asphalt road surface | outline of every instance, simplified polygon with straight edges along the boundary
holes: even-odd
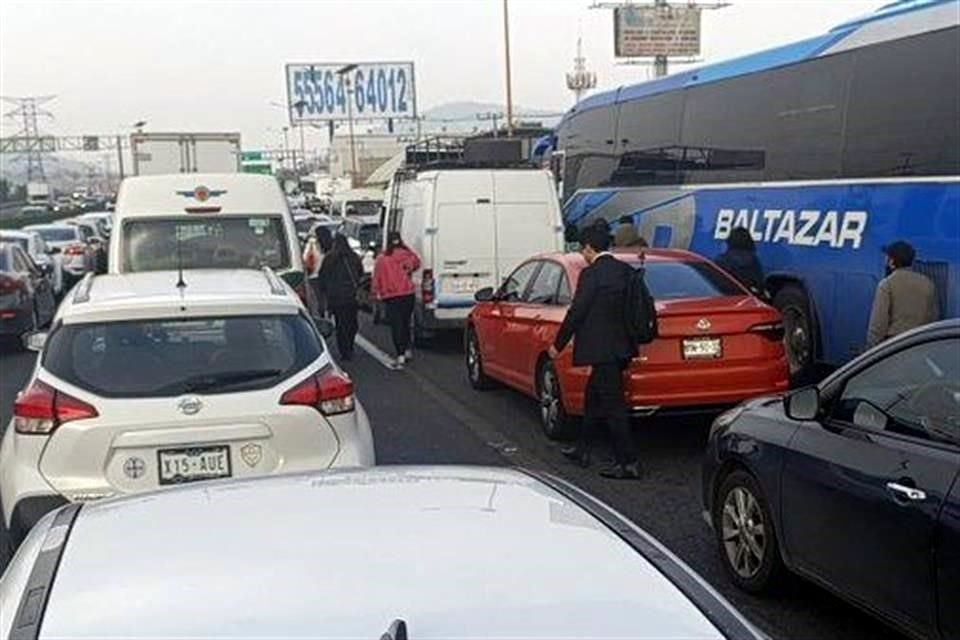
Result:
[[[583,470],[567,464],[557,446],[540,433],[537,403],[517,393],[502,389],[482,393],[471,390],[465,376],[459,335],[441,336],[429,350],[420,350],[404,372],[389,371],[372,353],[389,348],[386,328],[372,326],[362,318],[362,333],[365,340],[354,361],[344,365],[355,381],[357,392],[372,420],[378,460],[382,464],[449,464],[518,465],[539,468],[561,476],[594,494],[652,533],[717,588],[773,639],[883,639],[900,637],[862,612],[819,588],[798,579],[790,581],[776,597],[752,597],[732,588],[722,570],[712,536],[700,516],[700,465],[709,420],[688,418],[637,423],[636,429],[648,475],[642,482],[618,482],[600,478],[594,470]],[[0,429],[8,423],[15,395],[29,374],[34,361],[33,354],[20,353],[7,344],[0,353]],[[600,440],[594,456],[594,468],[610,457],[605,438]],[[603,580],[601,568],[583,567],[584,580]],[[824,532],[823,544],[829,544],[829,532]]]

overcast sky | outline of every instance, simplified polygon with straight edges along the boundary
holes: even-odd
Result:
[[[501,0],[209,0],[205,1],[149,0],[96,1],[0,0],[0,93],[6,96],[58,95],[48,107],[57,119],[42,126],[50,133],[64,134],[128,132],[130,123],[146,119],[149,130],[240,130],[247,148],[277,144],[286,112],[268,103],[285,101],[284,63],[291,62],[335,62],[355,60],[414,60],[420,110],[451,101],[504,102],[503,25]],[[598,74],[599,90],[648,78],[647,67],[617,65],[613,57],[613,22],[610,10],[587,8],[593,0],[510,0],[514,103],[527,107],[564,111],[572,101],[563,76],[571,68],[578,35],[582,35],[588,67]],[[843,21],[873,11],[887,0],[735,0],[732,6],[703,14],[703,61],[717,61],[821,33]],[[3,125],[4,136],[14,133],[9,119]]]

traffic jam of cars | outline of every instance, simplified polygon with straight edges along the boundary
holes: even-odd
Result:
[[[85,192],[59,196],[34,186],[14,225],[0,227],[0,359],[24,373],[0,430],[0,638],[364,638],[709,639],[820,638],[825,627],[792,628],[796,609],[843,610],[838,637],[960,640],[960,160],[960,112],[947,96],[960,77],[958,0],[894,2],[817,40],[586,97],[547,130],[512,123],[490,135],[417,136],[359,185],[356,159],[344,182],[302,171],[271,175],[244,169],[239,133],[135,133],[129,138],[134,174],[120,177],[115,200]],[[927,90],[926,123],[940,135],[920,131],[875,83],[886,72]],[[837,137],[841,168],[821,173],[806,164]],[[350,64],[320,78],[350,91],[369,65]],[[316,101],[314,68],[290,84]],[[779,87],[792,101],[765,100],[756,111],[749,97]],[[836,110],[843,120],[802,131],[806,115],[827,119]],[[778,122],[771,137],[742,124]],[[823,90],[815,106],[794,85]],[[937,220],[919,228],[921,209]]]

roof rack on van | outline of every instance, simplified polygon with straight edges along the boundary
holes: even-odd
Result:
[[[426,138],[407,146],[405,152],[405,165],[401,171],[439,169],[500,168],[537,168],[535,164],[529,161],[524,151],[527,142],[524,138],[508,137],[499,138],[436,136]]]
[[[77,285],[71,302],[78,304],[89,302],[94,276],[94,272],[88,272]]]
[[[287,295],[287,291],[282,281],[269,266],[264,265],[262,268],[264,275],[270,287],[271,293],[273,295],[283,296]]]

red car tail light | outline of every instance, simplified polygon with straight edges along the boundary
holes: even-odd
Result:
[[[355,407],[354,391],[352,382],[346,374],[331,369],[327,369],[311,376],[283,394],[280,400],[280,405],[297,405],[313,407],[325,415],[334,415],[351,412]]]
[[[99,414],[93,406],[56,389],[45,383],[38,380],[19,394],[14,404],[14,425],[17,433],[32,435],[39,434],[43,435],[52,433],[60,425],[70,421],[97,417]]]
[[[430,269],[423,269],[422,274],[421,289],[422,301],[425,305],[433,302],[435,285],[433,275],[433,271]]]
[[[761,335],[773,341],[782,341],[784,337],[784,326],[782,322],[773,322],[755,325],[749,328],[748,332]]]
[[[80,256],[85,255],[85,247],[81,244],[71,244],[63,249],[63,254],[70,256]]]
[[[8,294],[25,288],[25,284],[23,280],[7,276],[0,275],[0,294]]]

